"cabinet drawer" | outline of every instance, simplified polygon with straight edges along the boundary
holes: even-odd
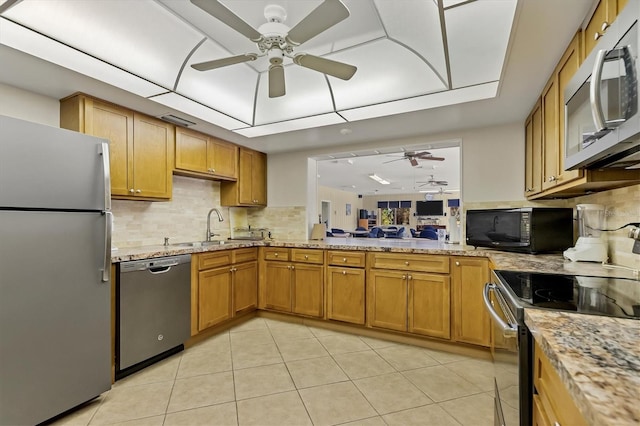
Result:
[[[449,260],[448,256],[409,254],[381,253],[369,253],[369,264],[371,268],[391,269],[411,271],[417,271],[439,273],[449,273]]]
[[[234,259],[233,263],[240,263],[257,260],[258,256],[257,247],[251,248],[245,248],[237,249],[233,250],[234,255]]]
[[[324,250],[304,249],[291,249],[291,260],[295,262],[309,263],[316,264],[322,264],[324,261]]]
[[[365,253],[361,252],[337,251],[328,251],[328,257],[327,261],[329,265],[337,266],[341,266],[358,267],[363,268],[365,265]]]
[[[201,270],[228,265],[232,263],[232,258],[233,254],[232,250],[222,250],[220,251],[212,252],[198,255],[198,266],[199,270]]]
[[[269,247],[264,249],[264,260],[272,260],[289,261],[289,249],[285,248]]]

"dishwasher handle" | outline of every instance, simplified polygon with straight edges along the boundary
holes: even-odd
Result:
[[[163,274],[169,272],[172,268],[172,266],[176,266],[177,264],[174,265],[157,267],[153,267],[146,269],[152,274]]]
[[[498,294],[496,285],[492,283],[488,283],[484,285],[483,296],[483,301],[488,312],[501,328],[503,332],[503,337],[509,337],[517,335],[517,325],[515,319],[511,318],[508,319],[509,323],[504,320],[496,311],[492,303],[491,304],[489,293],[493,292],[505,315],[509,316],[503,307],[504,305],[500,300],[501,296]]]

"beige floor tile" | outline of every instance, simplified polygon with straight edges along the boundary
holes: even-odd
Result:
[[[339,365],[352,380],[395,372],[394,368],[372,350],[350,353],[335,355],[334,358]]]
[[[483,392],[482,394],[475,395],[448,401],[438,404],[459,422],[465,426],[492,426],[494,423],[494,403],[492,398]]]
[[[409,370],[428,366],[439,365],[437,361],[428,355],[428,353],[423,349],[418,347],[406,345],[395,345],[375,350],[377,353],[399,371]]]
[[[171,396],[167,410],[168,413],[206,406],[226,402],[234,401],[234,395],[233,376],[232,372],[224,372],[220,373],[190,377],[176,380]]]
[[[187,352],[183,354],[177,373],[177,378],[184,378],[199,375],[215,373],[232,370],[231,356],[231,352],[210,352],[202,350],[202,351]]]
[[[164,422],[164,426],[209,426],[213,425],[220,426],[237,426],[237,415],[235,402],[231,402],[209,406],[167,414]]]
[[[315,337],[311,332],[306,326],[296,326],[294,327],[279,327],[270,329],[272,335],[275,341],[279,343],[283,341],[314,338]]]
[[[451,370],[468,381],[474,384],[483,391],[491,391],[494,387],[494,369],[491,361],[479,360],[464,360],[445,364],[445,367]]]
[[[186,352],[202,351],[206,351],[210,353],[224,353],[230,351],[230,335],[228,331],[215,336],[214,336],[187,349]]]
[[[314,358],[324,357],[330,355],[315,337],[310,339],[278,341],[277,345],[284,361],[291,361]]]
[[[344,335],[345,333],[340,332],[333,330],[325,328],[308,326],[308,329],[317,337],[329,336],[340,335]]]
[[[272,343],[274,343],[273,337],[268,329],[261,330],[254,330],[237,333],[230,333],[231,342],[231,346],[232,350],[244,349],[249,346],[262,345]]]
[[[164,414],[170,397],[173,385],[172,381],[134,386],[130,386],[114,387],[107,395],[104,401],[97,410],[90,423],[92,425],[114,423],[137,419]]]
[[[297,388],[299,389],[350,380],[334,360],[330,357],[324,357],[305,360],[293,361],[286,363],[289,372],[292,377]]]
[[[361,379],[353,381],[368,401],[376,410],[381,415],[397,411],[421,406],[433,403],[427,396],[416,387],[400,373],[393,373],[384,375]]]
[[[268,328],[266,323],[264,319],[259,317],[255,317],[241,324],[236,326],[229,330],[231,334],[232,333],[240,332],[249,331],[263,330]]]
[[[238,370],[234,371],[234,377],[236,396],[236,400],[240,400],[254,397],[263,396],[295,389],[293,382],[284,364],[284,363]]]
[[[452,362],[468,360],[473,358],[463,355],[453,353],[449,352],[429,349],[424,349],[428,355],[440,363],[444,364]]]
[[[404,375],[430,398],[435,401],[439,402],[470,395],[482,392],[478,387],[459,376],[455,373],[442,366],[434,366],[405,372]]]
[[[369,350],[371,348],[357,336],[346,334],[324,336],[317,338],[327,350],[327,351],[333,355]]]
[[[314,425],[331,425],[364,419],[378,415],[375,411],[358,390],[352,382],[343,382],[299,390],[299,392],[310,415]]]
[[[283,361],[279,351],[275,343],[270,343],[268,344],[250,346],[244,346],[232,352],[232,357],[233,369],[235,370],[260,366],[280,363]]]
[[[366,418],[368,419],[357,420],[353,422],[345,423],[341,424],[341,426],[386,426],[386,424],[382,418],[383,417],[377,416],[376,417]]]
[[[52,426],[87,426],[98,409],[101,404],[106,398],[107,392],[77,408],[65,416],[51,423]]]
[[[390,341],[386,340],[367,337],[360,337],[360,339],[373,349],[378,349],[393,346],[398,345],[397,343]]]
[[[164,421],[165,417],[163,414],[158,416],[153,416],[129,421],[110,424],[109,426],[163,426]]]
[[[114,388],[126,386],[132,386],[162,382],[171,381],[175,379],[183,353],[179,353],[168,358],[158,362],[150,366],[131,375],[119,380],[113,384]]]
[[[274,329],[285,329],[304,328],[306,327],[301,321],[301,318],[295,318],[300,321],[286,321],[270,319],[264,319],[269,329],[273,330]]]
[[[254,425],[259,426],[266,426],[270,425],[277,426],[296,426],[313,425],[299,395],[296,391],[293,391],[238,401],[237,405],[239,425],[244,426]]]
[[[435,404],[430,405],[389,414],[382,416],[387,425],[392,426],[423,426],[427,425],[440,426],[461,426],[458,422],[442,408]]]

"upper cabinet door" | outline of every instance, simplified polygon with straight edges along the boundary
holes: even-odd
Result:
[[[207,149],[208,145],[208,136],[182,128],[176,128],[176,147],[175,168],[181,170],[192,171],[202,173],[208,173]]]
[[[237,179],[238,157],[238,147],[230,143],[211,137],[210,136],[209,141],[208,159],[212,169],[212,173],[218,176],[233,179]]]
[[[215,180],[222,180],[226,179],[233,180],[237,179],[238,158],[237,157],[238,147],[233,144],[199,132],[183,128],[176,128],[176,153],[175,172],[178,174]]]
[[[134,118],[134,145],[129,151],[133,161],[129,164],[132,176],[132,187],[134,196],[144,198],[163,198],[170,199],[172,192],[172,174],[174,137],[175,131],[173,126],[161,120],[135,113]]]

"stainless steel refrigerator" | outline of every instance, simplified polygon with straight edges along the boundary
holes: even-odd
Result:
[[[108,144],[105,140],[70,131],[0,116],[0,425],[24,425],[40,423],[98,396],[111,387],[111,358],[110,286],[111,224]]]

